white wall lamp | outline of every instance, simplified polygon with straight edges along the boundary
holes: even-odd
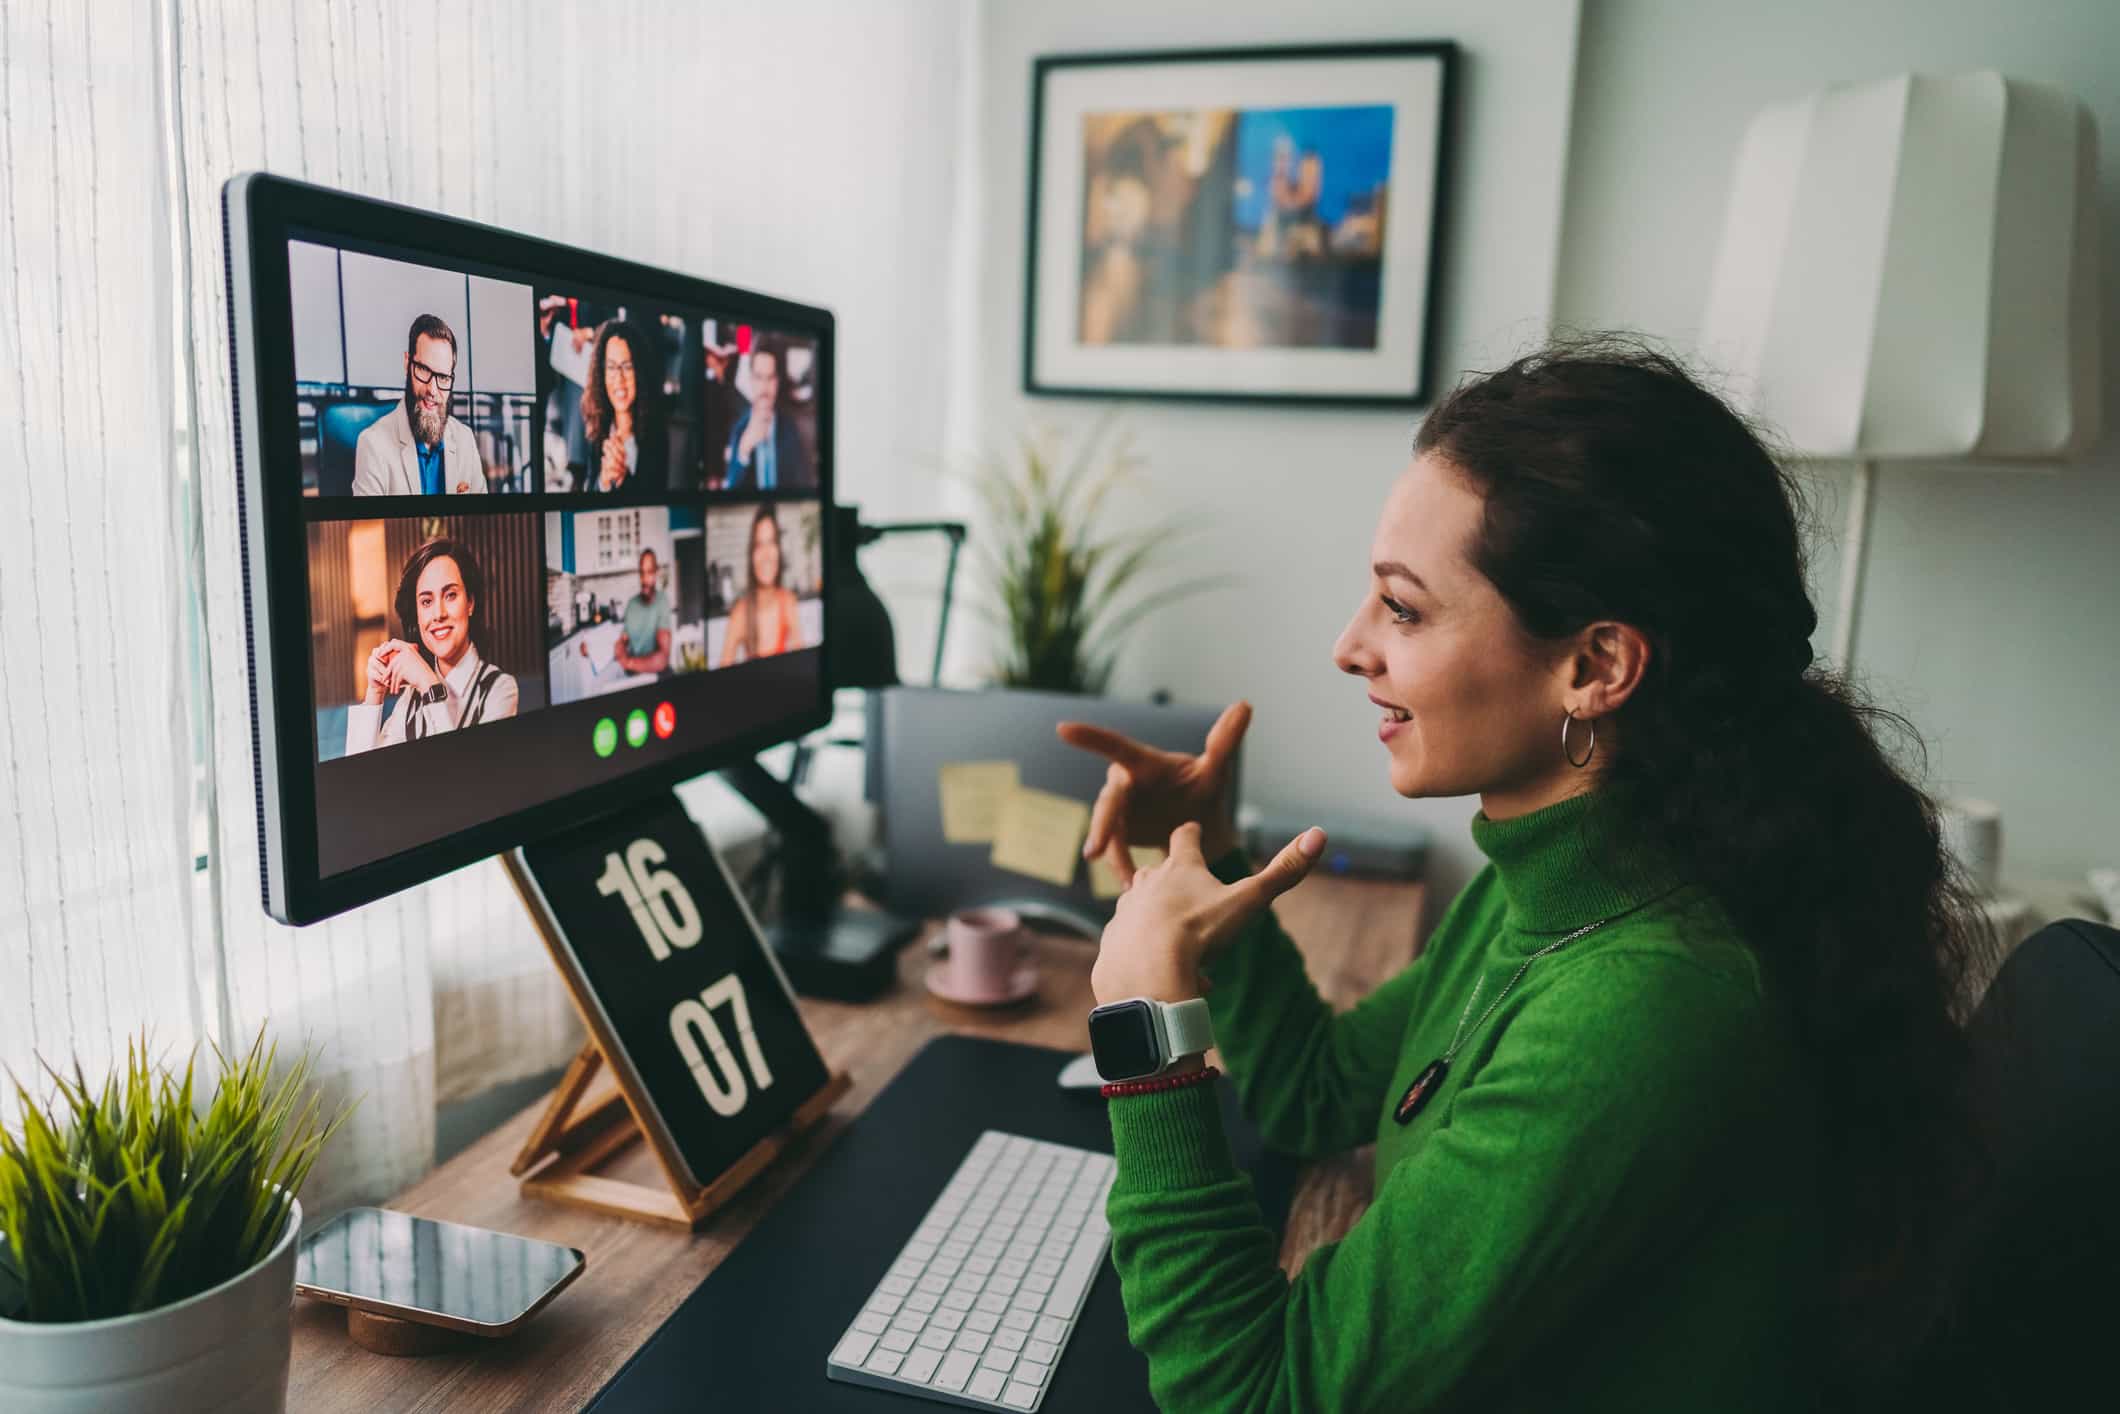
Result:
[[[1879,462],[2054,463],[2083,455],[2101,435],[2096,131],[2088,109],[2061,89],[1987,72],[1942,77],[1913,75],[1835,86],[1761,109],[1743,136],[1704,320],[1701,351],[1710,366],[1728,372],[1732,397],[1804,458],[1853,460],[1857,470],[1848,506],[1833,659],[1844,672],[1852,667],[1876,468]]]

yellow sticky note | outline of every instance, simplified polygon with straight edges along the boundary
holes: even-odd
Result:
[[[1019,786],[1019,771],[1014,761],[970,761],[943,764],[938,775],[944,839],[950,843],[987,843],[994,840],[1002,804]]]
[[[1020,787],[1008,795],[1002,803],[991,856],[992,865],[1064,887],[1072,883],[1089,820],[1089,807],[1077,799]]]
[[[1109,899],[1117,897],[1124,891],[1117,873],[1111,866],[1103,854],[1089,862],[1089,878],[1092,896],[1098,899]],[[1168,856],[1165,849],[1152,846],[1134,846],[1128,849],[1136,871],[1163,861]]]

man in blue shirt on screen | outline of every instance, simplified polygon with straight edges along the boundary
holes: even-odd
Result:
[[[762,342],[749,354],[750,405],[732,427],[726,460],[728,488],[761,491],[814,489],[816,482],[810,456],[793,421],[777,416],[783,362],[780,350]]]

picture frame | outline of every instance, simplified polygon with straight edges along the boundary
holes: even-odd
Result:
[[[1022,387],[1035,395],[1415,408],[1430,400],[1451,157],[1457,45],[1435,40],[1334,45],[1039,56],[1033,63]]]

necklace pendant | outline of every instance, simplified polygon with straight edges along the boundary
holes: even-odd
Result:
[[[1401,1126],[1410,1123],[1425,1107],[1447,1072],[1448,1061],[1439,1057],[1431,1062],[1415,1077],[1399,1100],[1394,1111],[1394,1118]]]

